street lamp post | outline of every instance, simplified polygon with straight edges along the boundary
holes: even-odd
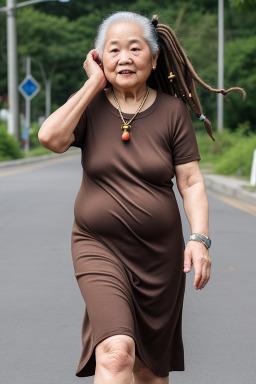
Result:
[[[224,87],[224,17],[223,0],[218,0],[218,89],[223,89]],[[222,132],[223,130],[223,95],[218,93],[217,98],[217,110],[218,132]]]
[[[7,48],[8,70],[8,95],[9,103],[8,132],[13,135],[15,135],[17,139],[19,139],[18,124],[19,111],[18,106],[18,96],[17,55],[17,42],[16,19],[16,9],[29,5],[49,1],[69,2],[71,0],[32,0],[23,2],[16,4],[16,0],[7,0],[5,7],[0,8],[0,12],[6,12],[7,18]]]
[[[16,21],[16,0],[7,0],[7,49],[8,71],[8,95],[9,103],[8,126],[8,132],[13,135],[18,139],[18,118],[19,114],[18,103],[18,93],[17,86],[18,88],[17,63],[17,44]]]

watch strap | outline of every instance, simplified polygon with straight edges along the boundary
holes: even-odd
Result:
[[[191,233],[189,240],[193,240],[196,241],[201,242],[205,245],[207,249],[209,249],[211,245],[211,239],[208,237],[202,234],[198,233],[193,233],[192,235]]]

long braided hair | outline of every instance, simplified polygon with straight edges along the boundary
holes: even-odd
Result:
[[[214,89],[207,84],[199,77],[181,46],[177,37],[172,29],[168,25],[162,24],[158,24],[158,16],[154,15],[152,19],[152,24],[154,25],[160,51],[157,62],[157,68],[151,72],[151,74],[148,80],[148,85],[155,89],[159,89],[166,93],[179,98],[186,104],[188,104],[197,117],[202,120],[209,135],[212,139],[214,141],[212,126],[210,122],[203,114],[202,108],[196,90],[195,81],[201,86],[209,91],[216,93],[220,93],[226,96],[226,94],[232,91],[243,93],[243,100],[246,100],[246,93],[244,89],[239,87],[233,87],[226,90],[224,89]],[[168,81],[168,75],[170,76]]]

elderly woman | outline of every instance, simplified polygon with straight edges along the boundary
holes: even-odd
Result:
[[[95,375],[95,384],[168,383],[169,371],[184,371],[184,354],[182,336],[182,312],[186,275],[194,265],[194,288],[201,291],[210,279],[211,262],[209,254],[210,241],[209,232],[208,201],[203,178],[198,165],[200,158],[196,138],[186,103],[204,123],[213,140],[211,125],[202,112],[193,79],[212,92],[244,91],[238,87],[226,90],[212,89],[198,77],[171,28],[166,25],[158,24],[156,15],[151,21],[145,17],[131,12],[117,12],[105,18],[99,27],[94,49],[88,53],[84,65],[88,78],[84,85],[44,122],[39,132],[39,139],[43,146],[57,153],[65,152],[70,146],[81,147],[83,173],[82,182],[75,201],[71,245],[75,275],[86,305],[82,329],[82,353],[75,375],[81,377]],[[190,225],[192,234],[185,248],[180,216],[174,192],[172,179],[174,175],[184,204],[184,209]]]

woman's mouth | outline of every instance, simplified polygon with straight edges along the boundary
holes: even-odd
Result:
[[[129,70],[123,70],[119,72],[119,74],[126,77],[126,76],[130,76],[130,75],[134,74],[134,72]]]

